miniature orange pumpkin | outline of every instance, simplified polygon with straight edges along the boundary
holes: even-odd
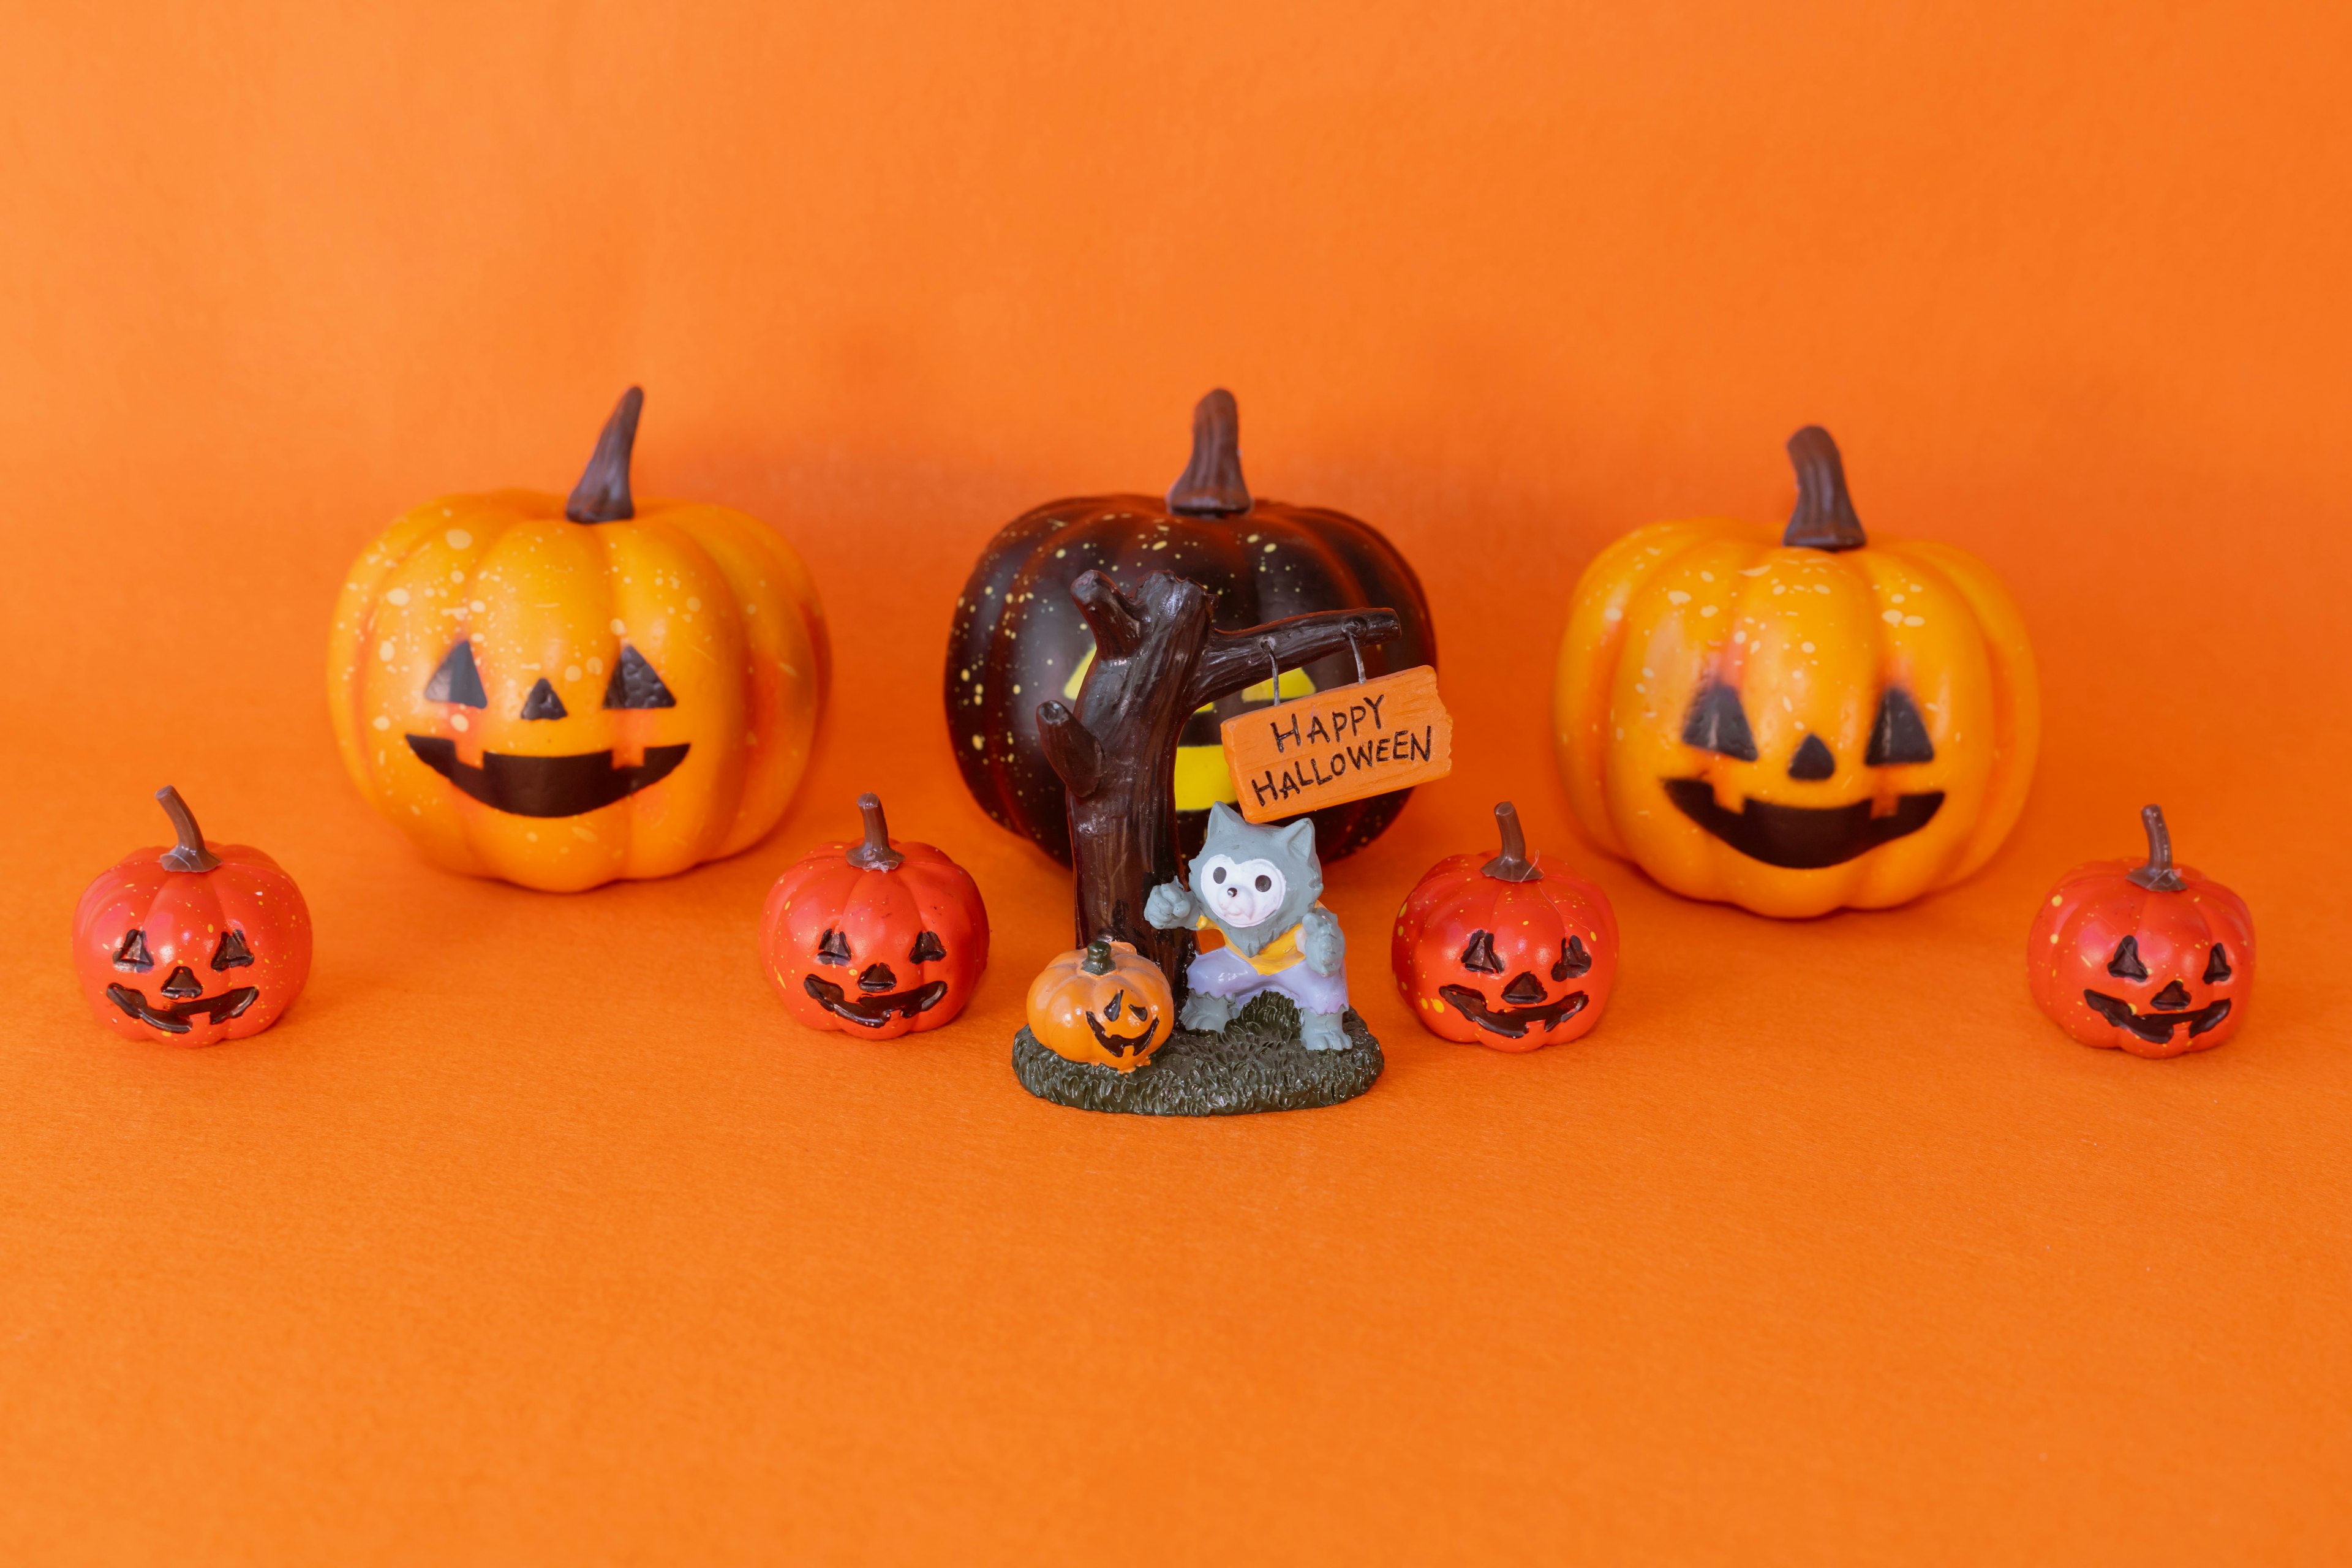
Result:
[[[1392,933],[1391,966],[1401,992],[1417,1020],[1440,1037],[1517,1053],[1578,1038],[1594,1027],[1609,999],[1619,961],[1619,938],[1612,908],[1601,888],[1528,855],[1515,807],[1506,801],[1496,807],[1502,853],[1490,858],[1475,853],[1451,856],[1428,871],[1405,899]]]
[[[351,569],[335,613],[328,657],[331,716],[347,770],[368,798],[439,865],[551,890],[576,890],[619,878],[658,878],[749,847],[778,820],[804,771],[827,680],[826,631],[812,578],[790,545],[757,519],[715,504],[634,501],[628,468],[642,396],[632,387],[615,410],[572,498],[519,490],[444,498],[410,510],[364,551]]]
[[[2028,952],[2030,989],[2039,1007],[2074,1040],[2148,1058],[2167,1058],[2222,1045],[2241,1026],[2253,983],[2255,954],[2251,915],[2240,896],[2190,867],[2175,866],[2162,810],[2151,804],[2142,813],[2150,852],[2144,865],[2124,859],[2086,863],[2067,873],[2042,905],[2032,928]]]
[[[928,844],[891,839],[880,798],[870,793],[859,796],[865,838],[822,847],[788,868],[772,887],[763,910],[759,938],[766,973],[795,1018],[811,1026],[884,1040],[936,1028],[952,1020],[967,1005],[987,963],[990,932],[984,906],[973,879],[942,852]]]
[[[1148,1062],[1171,1032],[1175,1007],[1171,988],[1161,971],[1129,943],[1101,939],[1057,956],[1034,982],[1026,1000],[1029,1032],[1045,1047],[1069,1060],[1109,1066],[1125,1075]]]
[[[1971,874],[1998,848],[2023,806],[2038,747],[2039,698],[2034,659],[2019,614],[1983,563],[1950,545],[1865,537],[1851,504],[1838,452],[1826,431],[1808,426],[1788,443],[1801,493],[1786,531],[1719,519],[1658,523],[1637,530],[1602,552],[1579,582],[1558,666],[1554,707],[1557,750],[1575,816],[1600,847],[1634,861],[1671,890],[1785,918],[1898,904]]]

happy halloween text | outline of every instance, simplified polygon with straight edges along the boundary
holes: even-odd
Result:
[[[1246,782],[1255,805],[1265,807],[1315,787],[1330,785],[1349,773],[1385,767],[1406,767],[1432,761],[1434,726],[1423,725],[1418,732],[1388,731],[1382,719],[1385,696],[1370,695],[1328,711],[1318,709],[1302,718],[1293,708],[1285,722],[1269,722],[1269,733],[1278,755],[1321,746],[1329,750],[1304,756],[1278,770],[1269,767]]]

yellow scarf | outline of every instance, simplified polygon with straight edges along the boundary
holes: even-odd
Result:
[[[1274,974],[1300,962],[1299,944],[1303,921],[1294,925],[1269,942],[1255,955],[1244,952],[1236,945],[1233,950],[1262,974]],[[1206,916],[1196,917],[1196,930],[1210,931],[1223,945],[1234,945],[1224,942],[1223,935]]]

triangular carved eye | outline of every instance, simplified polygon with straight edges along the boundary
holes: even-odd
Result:
[[[222,933],[211,960],[211,968],[216,972],[251,965],[256,962],[241,931],[232,927]]]
[[[944,960],[947,955],[943,944],[935,933],[926,930],[919,934],[909,952],[908,963],[916,964]]]
[[[1124,1004],[1124,990],[1115,991],[1113,996],[1103,1010],[1103,1019],[1107,1022],[1115,1022],[1120,1017]]]
[[[604,701],[605,709],[656,709],[676,707],[676,699],[649,663],[633,646],[625,646],[608,683]]]
[[[2138,952],[2136,937],[2127,935],[2121,940],[2105,969],[2114,977],[2136,981],[2146,981],[2150,977]]]
[[[816,953],[819,962],[829,965],[846,966],[853,963],[853,955],[845,932],[829,927],[823,934]]]
[[[2216,942],[2211,948],[2202,979],[2204,984],[2212,984],[2229,980],[2233,973],[2223,945]]]
[[[154,962],[148,950],[142,929],[133,929],[127,933],[121,942],[112,961],[118,968],[144,972],[152,969]]]
[[[1750,728],[1737,691],[1726,685],[1716,683],[1702,689],[1687,712],[1681,738],[1685,744],[1738,760],[1754,762],[1759,755]]]
[[[1550,973],[1554,982],[1562,982],[1586,974],[1591,967],[1591,958],[1579,937],[1572,936],[1562,942],[1559,960]]]
[[[1477,930],[1471,937],[1461,953],[1460,962],[1465,969],[1477,973],[1500,973],[1504,966],[1494,950],[1492,933],[1485,930]]]
[[[542,676],[531,688],[521,707],[520,717],[524,720],[559,720],[568,716],[568,710],[548,679]]]
[[[1865,765],[1875,766],[1916,763],[1934,761],[1935,751],[1923,719],[1911,695],[1898,688],[1889,688],[1883,694],[1865,756]]]
[[[461,640],[452,647],[426,683],[423,694],[425,700],[453,703],[479,710],[487,707],[487,697],[468,640]]]

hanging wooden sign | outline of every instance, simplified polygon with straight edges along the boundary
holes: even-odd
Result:
[[[1450,773],[1452,718],[1442,703],[1433,667],[1422,666],[1271,707],[1255,709],[1223,721],[1221,737],[1243,816],[1253,823],[1267,822],[1429,782]]]

